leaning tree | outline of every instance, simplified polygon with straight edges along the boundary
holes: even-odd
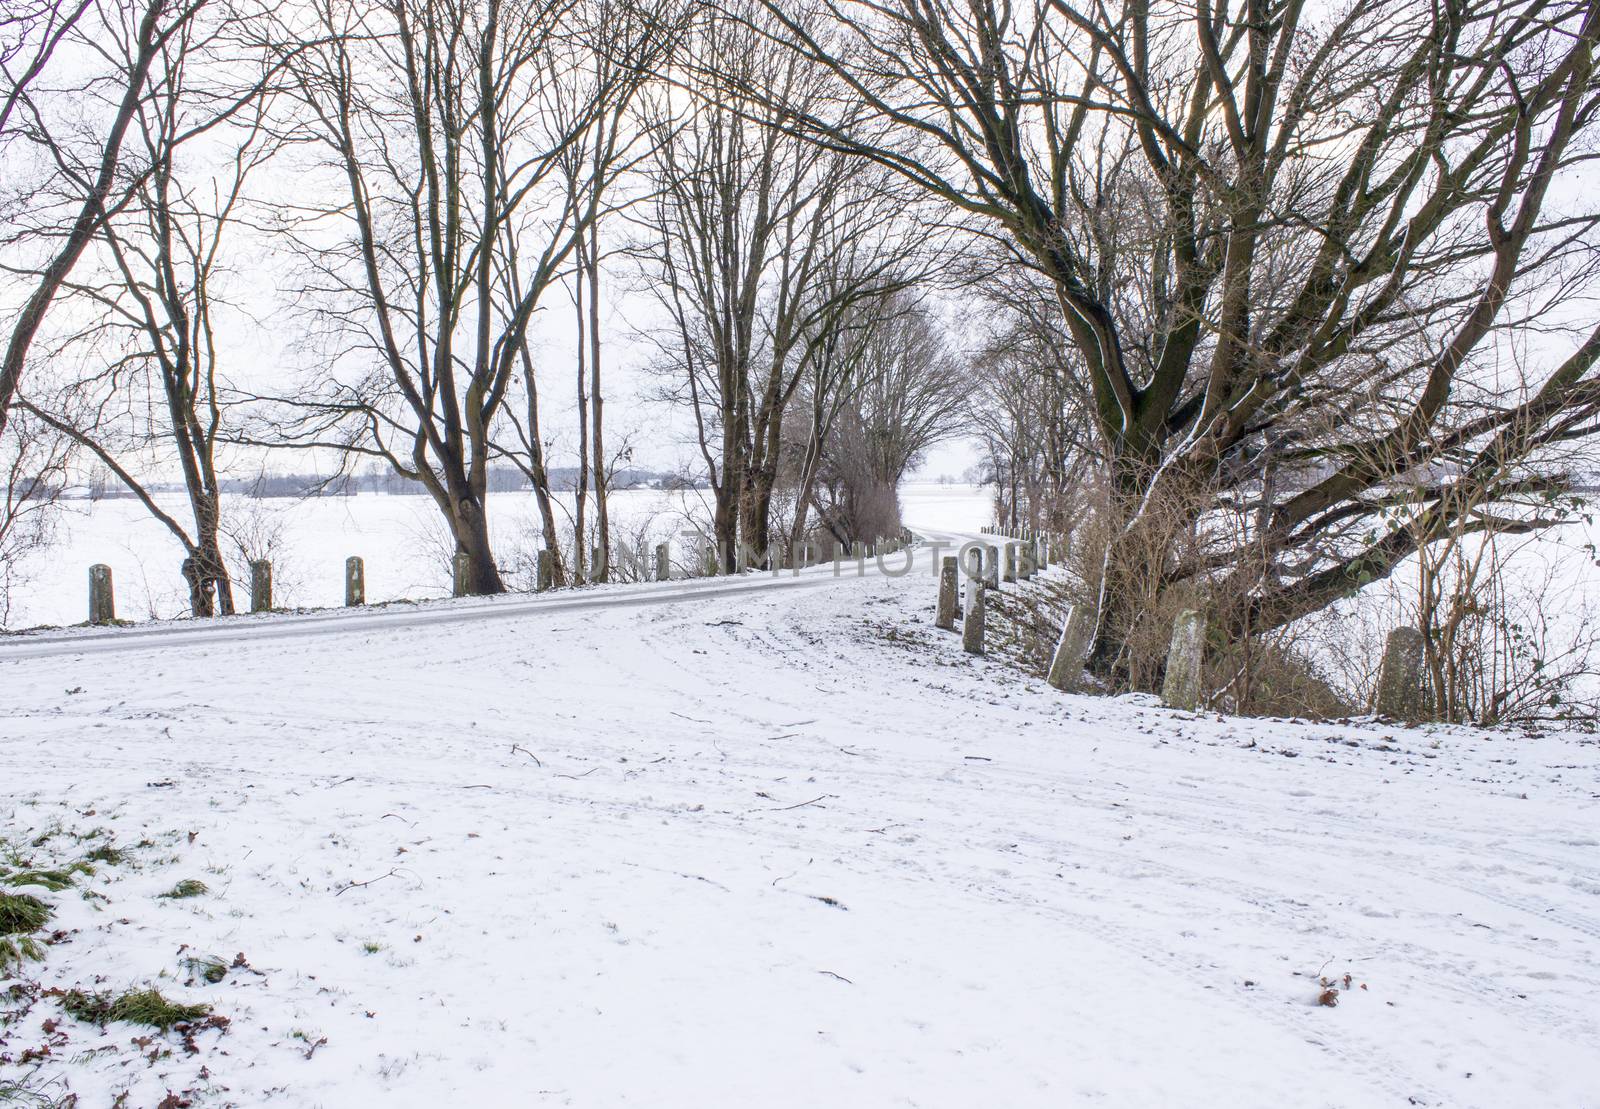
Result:
[[[83,260],[61,287],[64,312],[46,332],[53,370],[37,374],[15,403],[109,471],[185,550],[182,568],[194,617],[234,613],[231,578],[221,548],[224,531],[218,451],[226,436],[224,375],[229,327],[228,269],[247,203],[246,185],[273,154],[267,122],[274,73],[253,41],[257,13],[236,4],[206,8],[172,35],[151,65],[137,102],[124,156],[140,169],[115,208],[102,218]],[[156,481],[175,473],[181,480],[186,512],[162,501]]]
[[[1571,455],[1600,418],[1600,331],[1584,308],[1596,259],[1596,203],[1581,191],[1600,97],[1593,71],[1600,1],[1338,0],[1142,0],[1132,3],[966,0],[829,0],[803,14],[768,0],[787,47],[830,69],[851,115],[794,104],[788,124],[824,145],[876,160],[946,201],[1049,288],[1095,423],[1095,456],[1109,492],[1095,667],[1113,672],[1132,616],[1121,576],[1150,549],[1150,520],[1195,536],[1158,567],[1163,580],[1240,594],[1239,628],[1278,628],[1387,573],[1471,505],[1473,529],[1540,527]],[[1221,504],[1248,508],[1249,531],[1202,527]],[[1398,498],[1409,504],[1405,522],[1385,522]]]
[[[0,196],[0,259],[23,296],[19,309],[8,317],[0,363],[0,433],[4,433],[45,317],[109,213],[126,203],[148,166],[125,165],[123,149],[139,112],[152,98],[151,68],[187,29],[207,0],[26,0],[8,8],[0,24],[0,156],[6,161],[8,181]]]

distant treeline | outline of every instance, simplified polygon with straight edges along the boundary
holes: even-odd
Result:
[[[258,498],[298,498],[329,496],[352,496],[360,494],[425,495],[423,484],[391,471],[372,471],[355,474],[261,473],[249,478],[225,479],[219,484],[223,493]],[[696,481],[681,474],[629,468],[612,473],[608,487],[612,492],[634,488],[679,489],[696,488]],[[93,500],[131,498],[136,495],[107,473],[95,475],[86,485],[61,490],[62,495]],[[488,472],[487,489],[492,492],[528,491],[531,487],[525,475],[513,467],[495,467]],[[551,490],[568,491],[576,488],[579,470],[574,466],[549,470]],[[182,483],[155,483],[147,487],[154,492],[184,493]]]

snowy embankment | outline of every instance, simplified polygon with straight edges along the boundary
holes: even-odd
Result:
[[[59,939],[25,969],[42,989],[6,995],[0,1077],[88,1104],[156,1105],[170,1090],[198,1104],[700,1106],[1414,1105],[1593,1106],[1600,1081],[1600,752],[1588,739],[1188,717],[1143,702],[1062,696],[993,663],[971,660],[931,623],[935,581],[924,572],[901,578],[816,576],[776,589],[634,587],[630,603],[469,602],[301,624],[304,634],[172,633],[87,642],[33,637],[0,645],[0,764],[5,838],[40,865],[111,843],[126,854],[50,894]],[[70,1019],[49,987],[118,992],[150,983],[174,1000],[207,1002],[229,1025],[182,1034]],[[204,882],[205,894],[162,898],[185,878]],[[215,984],[196,973],[196,956],[225,964]]]

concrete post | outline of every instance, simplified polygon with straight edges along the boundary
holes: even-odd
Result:
[[[553,582],[554,559],[553,552],[546,548],[542,548],[537,552],[536,567],[536,591],[541,592],[547,591],[552,588]]]
[[[1377,686],[1376,709],[1380,715],[1399,720],[1418,720],[1422,715],[1422,693],[1421,672],[1424,650],[1424,638],[1416,628],[1401,627],[1392,630],[1387,639]]]
[[[1083,686],[1084,663],[1089,650],[1094,628],[1094,613],[1085,606],[1073,605],[1069,609],[1051,664],[1047,680],[1049,685],[1064,692],[1078,692]]]
[[[664,542],[656,545],[655,550],[655,581],[666,581],[670,579],[670,545]]]
[[[1002,549],[1002,559],[1001,580],[1008,583],[1017,581],[1017,567],[1016,563],[1018,550],[1012,543],[1006,543]]]
[[[715,544],[707,544],[703,550],[702,567],[705,576],[716,576],[719,570],[719,564]]]
[[[983,546],[975,542],[965,544],[958,550],[958,564],[961,575],[970,580],[981,578],[983,573]]]
[[[89,623],[93,625],[108,625],[116,622],[114,600],[112,568],[105,564],[95,564],[89,568]]]
[[[465,552],[458,552],[452,556],[452,596],[459,597],[467,595],[469,590],[470,572],[470,558]]]
[[[364,566],[363,559],[357,556],[352,556],[346,559],[345,570],[345,607],[363,606],[365,601]]]
[[[945,630],[954,630],[958,606],[958,569],[956,556],[944,556],[941,561],[936,626]]]
[[[999,556],[998,549],[994,546],[985,546],[984,551],[984,584],[991,589],[999,589]]]
[[[1018,558],[1018,575],[1020,579],[1025,581],[1030,580],[1035,571],[1035,558],[1036,548],[1033,540],[1028,540],[1019,547]]]
[[[602,583],[608,579],[608,568],[602,550],[599,545],[594,545],[591,550],[590,571],[589,580],[593,583]]]
[[[251,579],[251,613],[269,612],[273,607],[272,568],[270,562],[265,560],[255,560],[250,563]]]
[[[986,599],[986,588],[983,582],[969,579],[962,634],[963,649],[969,654],[980,655],[984,654],[984,622]]]
[[[1203,660],[1206,629],[1205,619],[1198,611],[1191,609],[1182,611],[1175,621],[1162,690],[1162,700],[1167,706],[1193,712],[1199,707],[1201,692],[1201,669]]]
[[[1049,569],[1050,562],[1049,543],[1048,536],[1042,535],[1037,537],[1034,544],[1037,569],[1042,572]]]

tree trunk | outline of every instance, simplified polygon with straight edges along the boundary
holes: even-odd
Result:
[[[740,530],[743,541],[752,551],[756,560],[756,568],[767,568],[769,559],[768,544],[772,491],[776,480],[771,466],[763,466],[748,475],[740,499]]]
[[[811,436],[808,441],[797,486],[794,520],[790,532],[791,550],[797,550],[804,541],[811,503],[814,496],[816,479],[821,459],[821,434],[818,423],[814,419]]]
[[[577,419],[579,436],[578,453],[578,475],[575,491],[574,532],[574,557],[572,561],[572,576],[574,585],[583,585],[586,574],[585,510],[588,490],[590,450],[586,359],[587,325],[584,309],[584,297],[586,250],[581,234],[576,245],[575,305],[577,324]]]
[[[551,558],[551,584],[556,587],[565,586],[566,578],[559,537],[550,489],[550,485],[541,436],[538,394],[534,365],[524,337],[519,346],[519,356],[523,366],[526,384],[527,445],[528,463],[526,469],[540,515],[545,547]]]
[[[721,572],[725,574],[734,572],[736,568],[737,545],[739,534],[739,502],[737,482],[725,478],[722,488],[718,490],[713,518],[713,537],[718,549],[718,558]]]
[[[198,546],[191,546],[182,567],[184,579],[189,589],[191,615],[195,617],[210,617],[216,615],[232,615],[236,612],[231,590],[231,581],[222,558],[215,532]]]
[[[457,552],[466,555],[468,560],[466,594],[472,596],[495,595],[506,591],[491,549],[486,514],[477,499],[472,497],[462,497],[457,500],[451,520]]]
[[[590,225],[589,272],[589,319],[592,432],[592,454],[594,461],[595,521],[597,543],[601,554],[595,579],[601,582],[608,580],[611,560],[607,498],[607,471],[603,435],[603,402],[601,384],[601,348],[599,306],[598,242],[597,222]]]

